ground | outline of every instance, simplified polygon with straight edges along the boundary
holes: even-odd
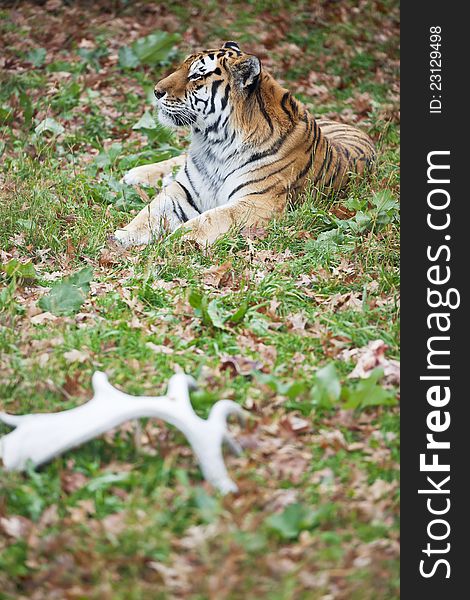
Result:
[[[0,12],[1,57],[0,118],[2,170],[0,208],[0,410],[17,413],[63,410],[91,398],[91,374],[98,369],[106,371],[112,383],[131,394],[160,394],[174,371],[183,370],[195,376],[200,389],[191,396],[197,412],[204,417],[215,400],[224,397],[238,401],[250,415],[246,428],[231,426],[245,451],[241,458],[226,457],[229,470],[241,493],[220,498],[204,481],[183,436],[169,426],[149,420],[139,433],[131,424],[67,454],[39,470],[21,474],[0,472],[0,599],[146,599],[151,598],[381,600],[398,599],[399,418],[398,413],[399,290],[398,167],[399,131],[398,90],[398,3],[392,0],[349,1],[165,2],[64,2],[14,3]],[[139,209],[153,191],[123,187],[118,180],[131,167],[176,155],[187,145],[186,131],[174,136],[156,124],[152,101],[153,85],[191,51],[233,39],[253,54],[316,114],[356,124],[374,137],[379,157],[376,173],[367,182],[357,182],[346,195],[314,198],[312,192],[271,226],[227,235],[206,252],[179,240],[165,240],[143,249],[120,252],[107,246],[107,236]]]

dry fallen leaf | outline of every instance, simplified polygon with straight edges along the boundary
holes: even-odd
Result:
[[[42,324],[48,321],[55,321],[58,317],[49,312],[43,312],[41,313],[31,317],[30,321],[33,325],[37,325]]]
[[[232,267],[232,261],[227,261],[219,265],[214,265],[207,269],[202,272],[203,277],[203,281],[206,286],[216,287],[220,287],[223,283],[227,281],[229,273]]]
[[[307,322],[307,317],[301,313],[297,313],[292,315],[288,315],[286,319],[289,329],[290,329],[296,332],[304,332]]]
[[[312,422],[308,420],[298,417],[294,415],[289,415],[280,421],[280,424],[286,429],[291,432],[295,434],[302,433],[312,430]]]
[[[351,359],[356,361],[356,366],[347,378],[368,378],[372,370],[378,367],[382,367],[384,371],[384,377],[387,384],[400,385],[400,364],[398,360],[385,358],[385,353],[388,348],[384,341],[379,339],[371,341],[364,347],[343,350],[338,357],[346,361]]]
[[[89,479],[82,473],[78,471],[63,471],[61,474],[61,485],[62,489],[66,494],[70,494],[78,490],[83,487],[87,483]]]
[[[114,513],[108,515],[101,520],[101,524],[105,531],[109,534],[114,535],[118,535],[124,531],[126,527],[126,514],[123,510],[122,512]]]
[[[241,234],[246,240],[265,239],[268,234],[265,228],[252,226],[253,227],[246,227],[241,230]]]
[[[345,449],[347,448],[347,443],[344,437],[344,434],[339,430],[321,430],[318,436],[315,436],[315,442],[319,445],[324,448],[333,448],[334,450]]]
[[[252,374],[254,371],[259,370],[263,367],[263,363],[241,356],[226,356],[222,358],[220,368],[221,371],[227,370],[231,371],[233,375],[241,375],[246,376]]]
[[[62,278],[65,274],[61,271],[54,271],[50,273],[43,273],[41,277],[42,277],[43,280],[48,281],[55,281],[58,279]]]
[[[0,517],[0,527],[7,536],[17,539],[25,539],[29,534],[33,526],[33,522],[25,517],[19,515],[15,515],[10,517]]]
[[[90,499],[84,499],[78,501],[75,506],[69,506],[67,509],[68,512],[72,521],[76,523],[83,523],[87,520],[89,516],[94,515],[96,511],[95,504],[94,500]]]
[[[39,354],[36,358],[36,361],[41,368],[45,367],[45,366],[48,362],[50,357],[48,353],[47,352]]]
[[[152,342],[146,342],[146,346],[156,353],[167,354],[173,354],[173,349],[167,346],[161,345],[157,345]]]
[[[82,363],[86,361],[90,358],[88,353],[86,352],[75,349],[72,350],[64,353],[64,357],[66,361],[71,363],[73,362],[77,362]]]
[[[351,310],[362,311],[363,307],[361,295],[355,292],[348,292],[346,293],[333,295],[326,303],[329,308],[336,312],[338,310]]]

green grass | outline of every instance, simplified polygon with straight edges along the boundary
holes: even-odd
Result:
[[[137,447],[133,428],[127,426],[26,474],[0,472],[0,598],[223,598],[317,599],[327,596],[352,600],[398,599],[398,501],[399,422],[396,387],[347,378],[355,363],[342,358],[341,350],[363,347],[373,340],[384,340],[390,360],[399,358],[399,129],[397,115],[397,3],[369,2],[358,13],[353,2],[321,4],[270,2],[168,4],[166,16],[181,35],[186,32],[188,15],[204,44],[235,38],[257,53],[267,45],[269,68],[317,114],[356,122],[375,139],[379,156],[376,172],[366,181],[357,181],[345,195],[324,197],[307,191],[303,200],[252,240],[235,233],[226,236],[205,252],[170,238],[146,248],[117,254],[107,250],[106,237],[144,204],[138,193],[118,182],[130,167],[176,155],[188,143],[184,134],[173,135],[162,129],[132,129],[150,105],[148,93],[157,79],[194,47],[184,40],[155,65],[122,66],[117,59],[119,48],[133,45],[128,33],[133,22],[140,23],[139,38],[167,26],[155,12],[137,14],[130,4],[116,2],[113,15],[97,6],[64,21],[69,37],[52,46],[44,31],[56,32],[69,8],[46,12],[26,3],[14,19],[8,10],[0,12],[0,33],[8,50],[0,88],[1,176],[0,203],[2,266],[14,259],[35,265],[34,278],[0,272],[0,409],[15,413],[65,410],[91,398],[91,374],[98,369],[106,371],[112,383],[133,394],[158,394],[177,368],[192,374],[200,384],[191,401],[202,417],[219,397],[232,398],[252,414],[246,429],[237,431],[247,450],[241,459],[227,458],[228,468],[242,490],[238,497],[221,498],[205,484],[181,433],[154,421],[145,422]],[[91,289],[77,311],[35,324],[39,301],[56,281],[88,267],[93,269]],[[328,90],[321,96],[309,96],[311,71]],[[69,362],[66,353],[74,349],[83,352],[83,361]],[[214,283],[213,266],[221,266],[221,280]],[[92,40],[92,48],[77,45],[81,39]],[[207,21],[204,10],[213,7],[214,17]],[[48,131],[36,128],[48,117]]]

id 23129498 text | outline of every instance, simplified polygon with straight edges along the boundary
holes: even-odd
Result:
[[[429,110],[430,114],[441,114],[442,110],[442,54],[441,49],[442,43],[441,31],[442,31],[440,26],[431,26],[429,29],[429,44],[430,48],[429,55],[429,88],[431,92],[431,98],[429,104]]]

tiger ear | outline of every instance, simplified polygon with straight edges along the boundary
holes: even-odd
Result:
[[[261,72],[261,62],[256,56],[248,55],[236,61],[231,67],[234,78],[241,87],[245,88],[253,84],[258,78]]]
[[[222,48],[227,49],[232,49],[236,51],[240,52],[240,49],[239,44],[233,41],[226,41],[222,47]]]

